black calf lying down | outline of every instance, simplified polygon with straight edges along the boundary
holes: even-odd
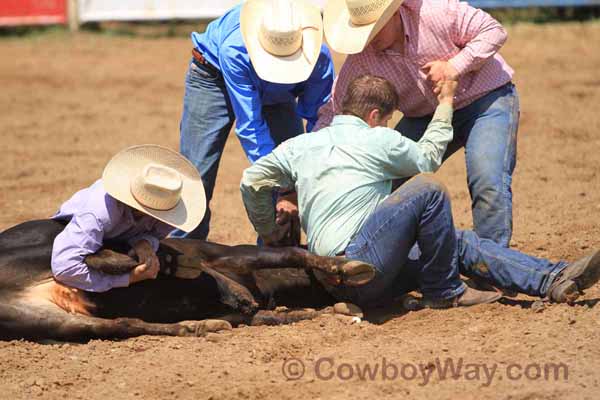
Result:
[[[362,284],[372,279],[373,271],[370,265],[335,257],[320,257],[298,248],[261,249],[254,246],[227,246],[201,241],[182,239],[167,239],[162,242],[158,255],[161,262],[161,273],[156,280],[144,281],[125,288],[116,288],[104,293],[91,293],[63,286],[52,279],[50,260],[53,241],[65,226],[51,219],[23,223],[0,233],[0,339],[51,339],[81,341],[96,338],[122,338],[144,335],[196,336],[242,324],[282,324],[313,317],[331,310],[334,301],[315,278],[312,271],[335,283]],[[105,249],[85,259],[88,266],[109,273],[121,273],[131,270],[138,262],[112,249]],[[291,309],[282,310],[274,306],[285,306]]]

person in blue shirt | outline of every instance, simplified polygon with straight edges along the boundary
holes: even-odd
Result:
[[[191,160],[201,174],[206,192],[207,211],[201,224],[192,232],[174,231],[170,236],[207,239],[211,214],[209,204],[212,197],[219,163],[227,137],[235,119],[235,131],[251,164],[271,152],[279,143],[305,132],[302,119],[306,120],[306,130],[310,132],[318,118],[317,111],[329,100],[334,77],[333,63],[327,47],[322,45],[323,31],[320,10],[315,6],[300,0],[254,0],[237,6],[218,19],[210,23],[203,34],[192,32],[193,54],[186,77],[183,110],[180,127],[180,149],[182,154]]]

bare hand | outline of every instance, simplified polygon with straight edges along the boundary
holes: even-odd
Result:
[[[130,274],[130,283],[132,283],[148,279],[156,279],[157,276],[160,269],[160,263],[150,243],[146,240],[139,240],[134,246],[132,250],[137,257],[140,263]]]
[[[438,100],[440,104],[447,104],[451,106],[453,105],[455,93],[457,88],[458,82],[453,80],[446,80],[438,82],[438,83],[434,89],[434,93],[438,95]]]
[[[283,225],[289,222],[293,218],[298,216],[297,193],[294,192],[285,196],[279,196],[276,203],[276,223],[279,225]]]
[[[268,235],[261,235],[260,237],[265,246],[272,247],[280,247],[280,243],[285,239],[288,234],[291,224],[287,223],[282,225],[276,225],[276,229]]]
[[[140,281],[152,279],[156,279],[159,271],[159,266],[154,266],[150,267],[145,264],[140,264],[132,270],[130,274],[129,283],[132,284]]]
[[[436,86],[438,82],[448,80],[458,80],[458,71],[447,61],[443,61],[439,60],[437,61],[433,61],[426,64],[421,68],[427,75],[427,79],[431,81]]]
[[[276,213],[276,228],[270,235],[260,235],[265,246],[273,247],[290,246],[297,246],[300,244],[301,230],[299,219],[299,213],[297,203],[297,193],[294,192],[284,196],[279,195],[275,205]]]

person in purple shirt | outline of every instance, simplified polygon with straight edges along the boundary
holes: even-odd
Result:
[[[175,228],[190,232],[199,224],[204,214],[204,190],[200,176],[193,165],[183,156],[169,149],[154,145],[141,145],[125,149],[112,158],[105,168],[102,178],[87,188],[79,191],[63,204],[52,218],[66,223],[65,229],[56,237],[53,245],[51,265],[54,278],[65,285],[92,292],[104,292],[117,287],[126,287],[138,281],[157,278],[159,263],[156,253],[160,240]],[[131,247],[131,254],[137,257],[140,264],[129,273],[112,276],[90,268],[85,264],[85,257],[101,249],[105,240],[121,241]]]

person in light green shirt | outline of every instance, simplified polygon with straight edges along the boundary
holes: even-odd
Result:
[[[500,298],[501,294],[495,291],[486,292],[469,288],[460,280],[460,274],[485,280],[500,288],[571,303],[580,293],[600,279],[600,250],[572,264],[561,261],[554,263],[505,248],[490,240],[481,238],[473,231],[459,231],[454,227],[449,196],[445,187],[430,175],[420,173],[436,171],[441,164],[446,147],[453,137],[452,118],[454,93],[458,83],[454,81],[440,81],[434,89],[440,103],[423,137],[417,143],[386,126],[398,102],[398,96],[391,84],[382,78],[365,74],[351,82],[342,103],[342,115],[337,115],[329,127],[285,141],[272,152],[244,171],[240,187],[242,196],[250,221],[266,245],[276,245],[286,233],[285,214],[294,212],[293,208],[276,216],[272,206],[272,189],[296,190],[301,224],[307,235],[309,250],[323,256],[343,255],[347,258],[367,262],[375,267],[375,277],[363,286],[325,286],[338,300],[367,305],[402,294],[414,284],[423,294],[422,305],[430,307],[466,306],[492,302]],[[392,192],[392,180],[415,176]]]
[[[391,192],[393,179],[410,177],[423,172],[434,172],[440,167],[447,144],[453,139],[452,116],[453,88],[447,95],[439,105],[422,139],[417,143],[386,127],[397,99],[389,98],[385,109],[375,111],[366,121],[352,113],[353,104],[346,104],[344,115],[337,115],[330,126],[309,135],[301,135],[280,145],[270,154],[262,158],[256,168],[249,168],[244,173],[241,186],[242,195],[248,214],[258,233],[267,243],[282,230],[275,222],[270,188],[295,189],[298,195],[301,224],[307,235],[309,250],[317,254],[331,256],[342,252],[370,214]]]

